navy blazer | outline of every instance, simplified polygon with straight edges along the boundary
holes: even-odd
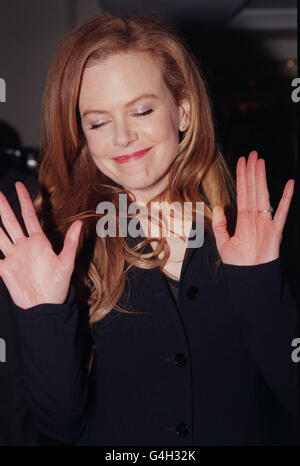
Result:
[[[214,265],[218,257],[215,239],[207,232],[202,247],[189,250],[182,267],[178,302],[173,299],[164,274],[157,268],[146,270],[135,268],[130,270],[125,292],[118,304],[125,305],[125,295],[128,299],[134,314],[120,313],[114,309],[102,320],[95,324],[93,335],[89,332],[87,322],[88,308],[81,308],[75,298],[75,290],[72,282],[65,304],[42,304],[26,310],[14,305],[18,324],[25,375],[25,395],[32,417],[38,428],[48,436],[68,444],[84,445],[232,445],[298,443],[297,422],[297,401],[298,397],[297,364],[291,360],[292,340],[299,336],[297,324],[297,309],[287,283],[281,272],[280,259],[256,266],[236,266],[221,263],[216,274]],[[90,374],[87,368],[91,346],[95,344],[95,357]]]

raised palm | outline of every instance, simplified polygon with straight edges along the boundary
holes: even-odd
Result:
[[[46,303],[61,304],[66,300],[72,275],[82,222],[77,220],[71,225],[66,234],[62,251],[58,256],[54,251],[51,244],[42,229],[29,194],[23,183],[17,181],[16,188],[20,203],[23,218],[29,237],[24,234],[21,227],[4,194],[0,190],[0,212],[2,221],[8,235],[0,227],[0,248],[5,257],[0,262],[0,274],[15,304],[24,309],[40,304]]]
[[[236,170],[237,192],[237,221],[234,235],[230,237],[227,228],[227,223],[223,208],[219,205],[213,208],[213,229],[219,254],[224,264],[241,265],[259,265],[277,259],[279,254],[282,235],[294,189],[294,179],[287,180],[283,194],[273,219],[270,212],[258,212],[270,209],[270,204],[266,176],[265,163],[263,159],[258,159],[257,151],[252,151],[249,156],[247,164],[245,157],[239,157]]]

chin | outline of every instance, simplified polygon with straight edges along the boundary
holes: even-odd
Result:
[[[152,180],[148,180],[144,182],[143,183],[138,175],[133,175],[129,181],[129,183],[126,183],[125,180],[120,180],[119,182],[125,189],[130,190],[148,190],[155,186],[156,180],[157,179]],[[133,178],[137,178],[136,180]]]

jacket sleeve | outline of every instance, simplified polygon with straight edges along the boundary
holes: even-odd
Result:
[[[89,329],[87,316],[80,312],[75,296],[75,286],[71,283],[67,299],[64,304],[42,304],[26,309],[21,308],[13,303],[18,326],[21,352],[24,368],[24,375],[25,397],[33,420],[38,428],[48,436],[64,443],[73,443],[81,434],[87,422],[89,404],[88,389],[88,360],[92,345],[92,337]]]
[[[295,416],[297,415],[298,401],[298,368],[291,355],[293,350],[292,343],[293,339],[299,337],[298,330],[298,313],[296,303],[291,293],[288,283],[281,270],[280,258],[254,266],[240,266],[223,264],[230,300],[235,313],[240,322],[242,332],[246,347],[259,368],[267,384],[275,394],[279,401]]]

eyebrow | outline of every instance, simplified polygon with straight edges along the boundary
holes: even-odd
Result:
[[[158,96],[149,93],[145,93],[130,101],[125,104],[125,107],[127,107],[144,98],[153,98],[158,99]],[[92,113],[102,114],[108,113],[110,113],[104,110],[98,110],[94,109],[96,110],[86,110],[83,114],[82,118],[84,118],[87,114]]]

